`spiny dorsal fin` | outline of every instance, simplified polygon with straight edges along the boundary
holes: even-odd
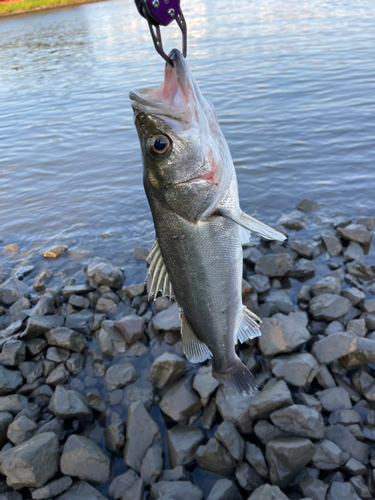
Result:
[[[235,344],[239,342],[243,343],[250,339],[252,339],[261,335],[261,332],[257,321],[261,322],[261,320],[244,305],[239,327],[236,335]]]
[[[254,232],[258,234],[264,238],[269,240],[273,240],[284,241],[286,238],[286,236],[267,225],[248,215],[242,212],[239,215],[234,212],[229,210],[221,207],[216,211],[222,216],[230,219],[242,227],[250,231]]]
[[[163,297],[167,297],[171,300],[175,298],[173,290],[160,249],[159,245],[156,239],[153,247],[149,255],[146,260],[150,265],[146,278],[146,282],[149,275],[151,278],[151,283],[150,290],[148,298],[150,301],[153,297],[155,301],[160,290]]]
[[[186,319],[185,316],[181,315],[181,330],[183,346],[183,350],[186,357],[190,362],[196,363],[200,363],[208,359],[212,358],[212,353],[208,347],[199,339],[193,331]]]

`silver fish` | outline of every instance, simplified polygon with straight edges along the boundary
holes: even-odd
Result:
[[[130,92],[130,96],[142,152],[144,172],[144,186],[154,220],[156,240],[149,257],[150,265],[149,271],[152,276],[150,298],[160,293],[178,302],[182,324],[181,329],[184,353],[191,362],[202,362],[212,357],[212,375],[220,382],[250,396],[257,391],[254,377],[236,354],[235,344],[260,335],[259,318],[242,305],[242,243],[249,239],[249,231],[253,231],[267,239],[284,240],[285,236],[242,212],[239,205],[237,179],[229,149],[219,126],[213,106],[203,96],[182,54],[176,48],[170,54],[175,66],[166,65],[164,83],[157,89],[144,89]]]

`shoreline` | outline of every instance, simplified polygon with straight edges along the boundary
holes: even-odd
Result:
[[[67,0],[60,3],[54,3],[50,5],[37,6],[33,8],[24,10],[19,10],[12,12],[6,13],[0,12],[0,19],[14,16],[18,16],[41,11],[51,10],[73,6],[83,5],[83,4],[103,2],[109,0]],[[12,5],[15,3],[22,3],[20,2],[15,2],[11,3],[0,3],[0,10],[2,5]]]

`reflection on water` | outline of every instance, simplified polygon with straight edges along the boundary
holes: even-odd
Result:
[[[152,222],[143,189],[139,147],[127,94],[131,88],[158,85],[163,77],[163,62],[153,49],[146,22],[138,15],[132,0],[106,2],[0,20],[0,192],[1,238],[5,243],[17,243],[22,250],[60,242],[91,244],[100,252],[114,246],[128,252],[135,245],[151,244],[153,237]],[[329,214],[374,214],[374,164],[375,86],[373,53],[375,48],[374,3],[366,1],[302,1],[195,0],[182,3],[189,28],[189,62],[204,93],[214,104],[238,172],[241,204],[244,210],[270,223],[275,222],[281,212],[291,209],[297,200],[306,196],[317,200]],[[178,25],[162,30],[166,49],[181,45]],[[109,241],[98,238],[102,232],[112,236]]]

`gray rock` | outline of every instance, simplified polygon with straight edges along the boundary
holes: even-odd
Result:
[[[263,480],[257,473],[248,463],[244,462],[240,462],[236,469],[235,475],[238,482],[241,487],[247,491],[252,491],[263,484],[264,482]]]
[[[228,479],[224,478],[216,481],[209,494],[206,500],[242,500],[242,496],[238,488],[234,482]]]
[[[353,486],[357,494],[363,499],[372,499],[372,494],[366,484],[362,476],[354,476],[356,477],[351,477],[349,481]]]
[[[324,482],[318,479],[311,476],[306,476],[301,478],[299,482],[300,487],[303,495],[312,499],[313,500],[325,500],[327,491],[329,486]]]
[[[55,328],[45,333],[45,336],[49,345],[58,347],[70,350],[76,352],[82,352],[87,345],[87,341],[85,337],[81,334],[74,331],[68,328],[60,327],[59,328]]]
[[[123,408],[127,411],[133,402],[139,402],[139,401],[143,403],[147,411],[150,411],[152,406],[153,400],[153,390],[150,388],[141,386],[137,386],[136,383],[125,388],[122,403]]]
[[[43,252],[43,256],[46,258],[50,259],[54,259],[60,256],[68,250],[69,249],[65,246],[56,246],[47,251]]]
[[[160,478],[159,477],[159,481],[191,481],[192,477],[191,473],[187,471],[184,467],[180,465],[172,469],[164,470]]]
[[[270,292],[265,298],[265,303],[275,307],[274,308],[275,312],[280,312],[286,314],[291,313],[294,309],[294,305],[291,300],[289,296],[287,291],[283,290],[276,290]]]
[[[142,479],[141,478],[136,480],[130,488],[126,491],[124,493],[121,500],[143,500],[144,484]]]
[[[83,358],[81,354],[79,353],[73,353],[69,356],[71,357],[66,361],[65,365],[68,371],[73,374],[76,375],[81,371],[82,367]]]
[[[54,432],[57,436],[60,441],[64,439],[66,433],[64,429],[64,420],[57,417],[56,417],[42,425],[39,429],[36,434],[38,434],[48,432]]]
[[[94,289],[89,285],[87,284],[80,284],[76,285],[68,285],[64,287],[62,291],[63,295],[64,302],[68,302],[71,296],[74,295],[78,296],[79,295],[83,295],[90,292],[90,291]]]
[[[330,256],[337,256],[341,254],[343,249],[342,245],[339,239],[335,234],[330,231],[324,231],[322,234],[322,239],[325,245]]]
[[[6,305],[10,305],[15,303],[19,299],[24,296],[28,289],[27,285],[22,281],[18,280],[14,275],[12,277],[5,281],[0,285],[0,302]]]
[[[102,326],[99,332],[98,339],[101,352],[106,359],[113,359],[117,355],[126,351],[126,342],[123,336],[115,326],[113,321],[103,321]]]
[[[372,237],[372,231],[368,231],[366,227],[360,224],[350,224],[345,227],[339,227],[337,230],[337,234],[346,240],[353,241],[358,243],[367,245],[367,244],[371,243]]]
[[[172,481],[168,482],[164,481],[159,482],[151,486],[150,495],[151,500],[167,500],[171,499],[176,500],[203,500],[204,496],[202,491],[199,487],[194,485],[188,481]]]
[[[312,462],[315,467],[321,470],[334,470],[338,468],[344,464],[348,460],[349,456],[346,452],[342,451],[336,444],[328,439],[324,439],[315,443],[316,449],[315,453],[312,459]]]
[[[257,262],[255,268],[256,273],[267,276],[272,277],[281,277],[285,275],[293,269],[293,261],[291,256],[287,253],[282,253],[278,254],[270,254],[262,256]]]
[[[245,442],[241,435],[238,432],[235,426],[232,422],[222,422],[218,427],[215,433],[215,437],[222,443],[236,461],[242,461],[244,456],[245,448]]]
[[[288,272],[288,276],[295,278],[303,278],[307,277],[311,275],[315,272],[315,264],[310,260],[308,260],[304,258],[299,258],[295,263],[291,271]]]
[[[332,484],[327,496],[327,500],[338,500],[336,499],[345,500],[360,500],[360,498],[357,494],[352,484],[348,483],[343,483],[335,481]]]
[[[309,408],[303,405],[292,405],[273,412],[270,416],[272,423],[283,431],[290,434],[302,437],[306,437],[316,439],[322,439],[325,433],[325,428],[323,419],[321,414],[312,408]]]
[[[136,380],[137,376],[136,370],[132,364],[127,362],[113,365],[106,371],[105,378],[105,386],[108,391],[112,391],[130,384]]]
[[[206,441],[206,436],[203,430],[198,427],[192,426],[182,426],[178,425],[173,427],[166,432],[166,439],[168,447],[169,460],[171,468],[181,465],[189,465],[194,459],[195,454],[199,446]]]
[[[8,412],[12,414],[12,415],[16,415],[22,411],[22,410],[28,406],[28,399],[23,395],[18,394],[9,395],[0,397],[0,412]]]
[[[24,340],[29,340],[41,336],[50,330],[55,328],[62,327],[64,323],[64,317],[57,315],[50,315],[52,316],[34,317],[27,320],[26,330],[22,333],[21,338]]]
[[[181,327],[181,322],[180,315],[177,303],[173,303],[171,306],[164,310],[163,310],[155,315],[152,320],[152,327],[157,331],[163,330],[180,331]]]
[[[315,248],[306,241],[307,240],[301,239],[297,239],[290,242],[290,248],[296,252],[301,256],[309,259],[313,257],[314,249]]]
[[[357,288],[353,287],[348,289],[347,289],[343,291],[343,296],[349,299],[352,305],[355,306],[365,299],[366,295],[366,294]]]
[[[80,420],[92,420],[92,412],[87,400],[78,392],[74,390],[69,390],[63,386],[57,386],[50,402],[49,408],[55,415],[64,419],[73,418]]]
[[[352,407],[348,392],[342,387],[334,387],[325,390],[317,392],[316,395],[321,402],[324,409],[330,412],[340,409],[351,409]]]
[[[235,466],[235,461],[226,449],[220,443],[216,438],[211,438],[206,445],[201,445],[197,450],[195,457],[197,465],[200,468],[207,471],[226,476],[233,473]]]
[[[366,226],[366,228],[370,231],[374,230],[375,228],[375,218],[373,217],[361,217],[357,219],[356,223],[359,224]]]
[[[34,500],[54,498],[70,488],[73,483],[72,479],[68,476],[63,477],[51,482],[47,484],[41,488],[37,489],[32,492],[32,497]]]
[[[50,293],[45,293],[39,300],[35,307],[31,309],[32,310],[28,313],[30,317],[41,317],[52,312],[54,308],[55,301],[54,296]]]
[[[193,385],[194,389],[198,392],[201,398],[202,404],[205,406],[208,402],[212,393],[214,392],[219,385],[219,383],[212,375],[212,366],[201,366],[198,371],[194,378]]]
[[[331,413],[329,417],[329,423],[332,425],[339,423],[344,425],[360,423],[362,419],[360,415],[360,414],[353,410],[348,409],[344,409],[342,410],[338,410]]]
[[[65,367],[63,363],[55,367],[57,368],[51,371],[51,372],[45,380],[46,384],[51,385],[55,385],[64,384],[68,379],[70,375],[70,373]]]
[[[162,388],[178,379],[185,371],[186,367],[186,363],[181,357],[176,354],[172,352],[165,352],[154,361],[151,367],[150,374],[150,381],[153,386],[160,388]]]
[[[315,452],[315,447],[309,439],[296,437],[290,437],[286,438],[280,438],[269,442],[266,446],[266,458],[269,465],[269,470],[271,483],[280,486],[281,488],[286,487],[289,483],[297,474],[311,459]]]
[[[94,485],[106,483],[110,479],[112,474],[110,457],[103,452],[93,441],[85,437],[73,434],[67,440],[64,446],[60,463],[61,472],[65,475],[77,477],[82,480],[86,480]]]
[[[4,344],[2,352],[0,354],[0,365],[7,366],[16,366],[25,359],[26,353],[26,347],[24,342],[20,340],[15,340],[11,339]]]
[[[125,491],[131,488],[134,483],[139,477],[131,468],[128,471],[114,478],[111,483],[108,490],[108,495],[116,500],[120,499]]]
[[[297,297],[298,301],[303,302],[309,302],[311,299],[311,293],[309,287],[306,285],[302,285],[297,294]]]
[[[334,425],[327,426],[325,437],[333,442],[345,452],[349,453],[351,457],[366,465],[368,462],[368,445],[357,440],[353,435],[346,427],[339,424]]]
[[[277,224],[282,225],[287,228],[292,229],[300,230],[305,228],[307,224],[307,219],[305,214],[299,210],[297,210],[287,214],[283,214],[279,220]]]
[[[332,276],[327,276],[313,284],[311,290],[314,296],[317,296],[323,294],[333,294],[340,295],[342,291],[342,285],[340,279],[336,277]]]
[[[54,362],[59,363],[67,361],[70,355],[70,351],[69,351],[65,349],[53,347],[48,348],[46,354],[46,359]]]
[[[351,262],[346,265],[348,273],[355,278],[366,281],[372,280],[374,277],[374,273],[372,269],[364,262],[361,260],[357,260]]]
[[[122,284],[124,279],[124,275],[123,271],[119,268],[113,265],[107,260],[103,258],[95,257],[89,265],[87,269],[87,275],[97,286],[103,285],[108,286],[114,288],[120,288]]]
[[[252,399],[249,411],[249,415],[252,420],[264,418],[268,417],[273,411],[279,408],[290,405],[293,403],[291,394],[288,387],[284,381],[273,378],[264,386],[263,390]]]
[[[327,336],[332,334],[339,333],[343,332],[343,324],[339,321],[332,321],[334,322],[330,322],[324,332]]]
[[[367,467],[358,461],[352,458],[350,458],[348,462],[345,464],[344,469],[348,474],[352,476],[363,475],[367,472]]]
[[[24,442],[33,437],[38,429],[38,425],[34,422],[25,416],[20,416],[11,423],[8,428],[7,435],[8,439],[16,446]]]
[[[265,484],[256,489],[250,496],[247,500],[289,500],[287,496],[282,492],[278,486],[267,484]],[[309,499],[304,499],[307,500]]]
[[[119,305],[119,300],[117,296],[116,295],[116,300],[113,300],[113,297],[101,296],[98,300],[96,304],[96,311],[103,313],[113,314],[117,312]]]
[[[55,500],[108,500],[103,495],[92,486],[85,481],[78,481],[80,482],[75,482],[71,488],[54,499]]]
[[[351,302],[347,298],[334,294],[324,293],[313,298],[310,303],[310,307],[309,311],[313,318],[317,320],[322,320],[332,321],[337,319],[349,312],[351,306]]]
[[[0,500],[23,500],[23,498],[21,494],[13,490],[13,491],[8,492],[6,493],[0,494]]]
[[[314,379],[318,372],[319,366],[314,357],[308,353],[295,353],[297,354],[282,355],[272,360],[271,365],[272,371],[275,376],[279,378],[283,378],[287,383],[298,387],[302,387],[309,383]]]
[[[259,339],[259,346],[263,354],[267,356],[272,356],[281,353],[287,353],[297,349],[310,339],[310,334],[306,327],[307,321],[304,314],[291,312],[288,316],[279,313],[272,318],[265,318],[260,327],[262,335]]]
[[[14,393],[23,383],[23,378],[20,372],[16,370],[10,370],[1,365],[0,366],[0,396],[2,396],[10,393]]]
[[[319,205],[316,201],[305,199],[303,199],[299,201],[296,206],[297,209],[306,213],[316,210],[319,206]]]
[[[251,403],[251,399],[244,397],[236,391],[234,391],[230,388],[224,386],[220,386],[216,394],[216,403],[218,411],[224,420],[234,423],[237,428],[241,433],[248,434],[252,432],[252,420],[249,415],[249,410]]]
[[[66,328],[71,329],[83,334],[89,335],[92,329],[94,318],[94,316],[92,312],[88,310],[80,310],[82,311],[69,315],[66,319],[65,324]]]
[[[361,245],[356,242],[352,241],[351,241],[348,246],[344,251],[344,257],[345,261],[362,260],[364,256],[364,251]]]
[[[196,392],[192,388],[192,377],[189,375],[177,381],[163,391],[162,398],[159,404],[161,410],[167,415],[175,421],[181,424],[184,424],[188,422],[191,416],[198,415],[202,406],[201,402]]]
[[[259,447],[252,443],[246,441],[245,456],[247,461],[252,465],[255,470],[262,478],[267,479],[268,477],[268,468],[262,451]]]
[[[4,411],[5,412],[0,412],[0,449],[2,448],[7,441],[7,434],[8,428],[12,421],[13,421],[13,417],[11,413]]]
[[[204,407],[202,420],[201,421],[202,427],[207,430],[211,430],[212,427],[217,416],[217,408],[216,403],[214,399],[211,399],[209,403]]]
[[[273,440],[281,437],[285,437],[285,433],[270,423],[266,420],[259,420],[254,426],[254,432],[260,441],[265,445],[269,442]]]
[[[117,452],[124,446],[125,442],[125,423],[116,413],[112,413],[112,420],[111,424],[107,426],[104,430],[104,437],[105,445],[108,450],[112,452]]]
[[[79,295],[73,294],[71,294],[69,298],[68,303],[75,307],[79,309],[88,309],[90,306],[90,302],[88,298]]]
[[[141,402],[131,403],[128,413],[126,432],[127,439],[124,451],[124,461],[127,466],[130,467],[139,473],[140,471],[143,459],[149,447],[153,444],[154,440],[160,439],[160,433],[159,428],[147,412],[144,406]]]
[[[126,316],[115,322],[115,326],[117,327],[124,337],[127,343],[131,344],[135,342],[140,339],[143,335],[144,325],[144,321],[142,317],[132,314]]]
[[[155,483],[160,476],[163,470],[162,446],[159,444],[152,446],[148,449],[142,462],[141,471],[141,477],[145,485],[150,485]]]
[[[248,281],[253,289],[258,293],[263,293],[267,291],[271,288],[270,280],[269,280],[268,276],[261,275],[257,274],[253,274],[255,275],[250,276]],[[223,480],[226,481],[228,480]]]
[[[25,487],[36,488],[42,487],[47,481],[53,477],[58,470],[59,466],[59,442],[56,435],[51,432],[34,436],[27,441],[15,447],[0,453],[0,472],[6,476],[8,485],[16,489]]]
[[[328,363],[340,358],[349,353],[357,351],[358,342],[358,338],[354,337],[343,332],[329,335],[328,337],[314,343],[311,352],[315,357],[319,363]]]

